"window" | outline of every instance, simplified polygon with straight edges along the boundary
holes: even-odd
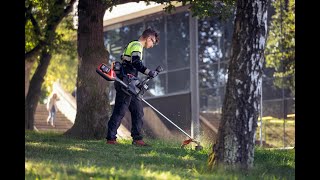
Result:
[[[156,17],[147,21],[146,22],[146,27],[150,27],[158,32],[159,32],[160,39],[160,43],[152,48],[144,50],[144,59],[146,60],[145,63],[148,68],[154,70],[160,65],[163,69],[167,69],[167,65],[165,57],[165,40],[166,40],[164,28],[165,23],[164,21],[164,17],[162,16],[158,17]]]
[[[168,70],[172,70],[180,68],[190,67],[190,60],[189,49],[190,45],[189,36],[189,13],[187,12],[182,12],[184,13],[179,13],[168,16],[167,17],[167,35],[166,33],[167,39],[167,52]]]
[[[231,43],[233,27],[231,18],[226,20],[227,21],[222,21],[215,17],[198,19],[198,47],[199,71],[200,105],[200,109],[203,111],[210,110],[214,111],[219,112],[222,106],[223,101],[225,92],[225,88],[228,76],[228,63],[230,59],[231,55]]]

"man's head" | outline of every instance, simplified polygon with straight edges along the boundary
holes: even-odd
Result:
[[[144,48],[150,48],[159,43],[159,36],[157,32],[149,28],[145,30],[144,31],[139,39],[143,44]]]

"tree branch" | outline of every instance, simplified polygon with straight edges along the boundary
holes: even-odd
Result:
[[[52,21],[48,20],[46,33],[46,37],[45,41],[39,41],[39,43],[31,50],[25,54],[25,60],[27,60],[31,57],[38,53],[39,53],[43,46],[49,43],[54,37],[51,32],[51,31],[54,32],[59,24],[65,16],[66,16],[71,12],[73,5],[76,1],[77,0],[71,0],[67,6],[64,9],[61,14],[55,15],[54,16],[55,12],[54,12],[50,15],[48,19],[53,19],[56,15],[58,18],[58,19],[54,21]],[[37,24],[38,30],[40,33],[40,29],[38,25]],[[55,6],[59,6],[62,4],[58,4]],[[36,24],[36,22],[32,15],[32,17]],[[32,21],[31,17],[30,20]]]
[[[32,23],[34,32],[37,37],[41,36],[40,28],[32,13],[31,14],[32,5],[30,4],[31,5],[27,8],[25,8],[25,13],[26,11],[27,16],[30,20]],[[25,22],[26,24],[26,19]]]

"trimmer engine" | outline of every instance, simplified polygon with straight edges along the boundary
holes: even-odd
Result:
[[[125,87],[124,91],[128,94],[132,94],[136,96],[140,101],[143,95],[148,89],[148,84],[147,84],[151,78],[152,77],[147,77],[146,79],[142,81],[142,80],[130,74],[127,74],[127,76],[128,84],[126,84],[116,76],[117,73],[119,69],[116,63],[113,63],[111,68],[109,68],[106,64],[102,63],[97,67],[96,72],[108,81],[116,81],[120,83]],[[160,72],[164,69],[160,66],[158,66],[156,70],[156,71]],[[114,68],[116,68],[116,72],[115,70]]]

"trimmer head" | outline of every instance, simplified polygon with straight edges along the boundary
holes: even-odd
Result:
[[[185,148],[184,147],[192,142],[196,143],[197,145],[196,147],[195,145],[195,150],[198,151],[202,150],[203,148],[200,144],[200,142],[194,140],[190,138],[190,139],[183,141],[182,146],[181,144],[181,148]]]

